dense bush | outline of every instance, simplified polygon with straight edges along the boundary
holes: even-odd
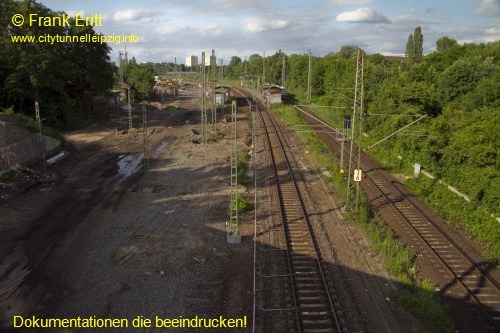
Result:
[[[389,60],[377,54],[365,56],[365,101],[364,133],[362,145],[366,148],[423,115],[427,116],[419,122],[367,151],[384,166],[395,172],[411,173],[416,162],[447,183],[456,187],[471,198],[471,204],[451,192],[444,186],[419,186],[420,180],[412,188],[426,200],[438,203],[434,207],[446,221],[466,228],[485,245],[487,257],[496,260],[500,259],[500,224],[494,219],[500,216],[500,88],[500,70],[499,65],[500,41],[483,44],[467,44],[460,46],[452,38],[444,37],[437,40],[437,51],[423,57],[417,62],[395,59]],[[341,127],[344,114],[352,113],[356,58],[356,47],[346,46],[336,53],[330,53],[322,57],[312,57],[312,104],[320,106],[330,106],[330,108],[311,108],[323,119],[336,128]],[[287,55],[280,51],[266,59],[266,77],[281,78],[282,60],[286,60],[286,88],[304,103],[307,89],[308,55]],[[258,75],[262,70],[262,62],[255,57],[252,68]],[[243,61],[236,64],[243,69]]]

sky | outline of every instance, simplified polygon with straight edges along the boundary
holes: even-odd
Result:
[[[186,56],[197,55],[201,61],[201,51],[210,54],[214,48],[216,56],[227,64],[232,56],[238,56],[242,59],[256,53],[270,55],[280,50],[288,54],[303,54],[311,50],[313,55],[322,56],[330,52],[336,52],[344,45],[355,45],[364,49],[367,53],[404,54],[407,39],[417,26],[421,26],[424,39],[424,53],[434,52],[436,39],[445,36],[455,39],[460,43],[480,43],[500,40],[500,0],[272,0],[143,0],[139,1],[125,0],[84,1],[80,0],[37,0],[54,11],[63,11],[69,14],[102,15],[102,26],[94,29],[105,35],[123,35],[136,34],[140,42],[126,44],[129,59],[135,57],[138,62],[170,62],[185,63]],[[125,44],[111,44],[111,60],[117,61],[119,51],[125,51]]]

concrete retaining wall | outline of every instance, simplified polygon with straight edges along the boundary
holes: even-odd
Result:
[[[29,131],[20,124],[16,122],[4,121],[0,120],[0,172],[7,170],[16,165],[28,165],[39,160],[40,159],[39,152],[37,133],[33,133]],[[45,152],[46,156],[57,153],[60,151],[61,142],[58,140],[44,135]]]

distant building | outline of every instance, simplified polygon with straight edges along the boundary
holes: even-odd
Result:
[[[189,67],[197,67],[198,65],[198,57],[193,55],[186,57],[186,66]]]
[[[283,99],[287,98],[286,97],[286,90],[285,88],[278,85],[270,84],[264,84],[262,85],[261,86],[261,95],[265,97],[264,98],[268,104],[281,103]]]
[[[400,60],[405,58],[407,56],[403,53],[404,54],[390,53],[382,53],[381,55],[385,58],[390,60],[391,59],[396,59]]]
[[[216,63],[217,59],[215,55],[211,55],[209,61],[210,62],[206,65],[212,66],[216,66]]]
[[[205,66],[215,66],[216,64],[217,59],[215,55],[210,55],[207,53],[205,53]],[[201,67],[203,60],[202,58],[199,64],[200,64]]]

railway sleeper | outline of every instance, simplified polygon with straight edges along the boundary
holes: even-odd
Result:
[[[305,319],[301,320],[302,324],[305,325],[311,326],[316,325],[320,325],[325,326],[327,325],[331,327],[333,324],[332,320],[330,318],[327,318],[323,319],[319,319],[315,320]]]
[[[309,259],[304,259],[294,260],[292,257],[292,262],[295,268],[298,269],[302,268],[305,269],[315,269],[317,266],[316,262],[312,258],[308,260]]]
[[[318,293],[321,295],[313,296],[302,296],[300,295],[296,298],[302,303],[300,304],[304,304],[316,302],[316,303],[322,301],[320,302],[324,302],[325,301],[325,297],[321,294],[323,293]]]
[[[294,228],[290,230],[290,228],[289,227],[289,232],[290,236],[295,236],[300,237],[300,236],[304,237],[308,235],[307,229],[304,227],[300,227],[302,228]]]
[[[311,306],[307,307],[302,304],[301,304],[297,307],[299,307],[299,312],[302,318],[307,318],[310,320],[319,320],[327,318],[330,318],[331,314],[331,312],[328,306],[319,306],[315,307]]]
[[[301,296],[301,295],[305,296],[310,295],[322,294],[323,292],[324,291],[320,288],[297,288],[296,293],[297,295]]]
[[[304,240],[305,241],[295,242],[291,242],[291,244],[292,250],[296,248],[307,249],[311,249],[311,244],[308,242]]]
[[[308,230],[303,226],[299,223],[295,222],[297,223],[292,223],[288,225],[288,230],[291,237],[292,237],[295,235],[299,235],[299,237],[306,238],[308,238],[304,236],[308,235]]]
[[[296,280],[305,281],[315,281],[322,282],[321,278],[317,275],[313,276],[307,275],[298,275],[294,277]]]
[[[312,269],[311,267],[307,267],[305,268],[301,268],[304,270],[298,270],[296,267],[294,270],[294,275],[296,276],[309,275],[316,275],[317,273],[317,271]]]
[[[295,265],[315,265],[315,262],[313,258],[296,258],[292,257],[292,263]]]
[[[309,248],[310,249],[301,249],[293,250],[292,256],[296,254],[311,256],[316,255],[313,252],[313,250]]]
[[[305,289],[313,291],[322,291],[322,284],[320,280],[319,279],[315,279],[310,277],[309,279],[300,276],[296,276],[295,279],[297,288],[301,288],[305,290]]]
[[[303,332],[306,333],[324,333],[339,332],[333,328],[323,328],[319,329],[317,328],[312,328],[310,329],[304,329]]]

